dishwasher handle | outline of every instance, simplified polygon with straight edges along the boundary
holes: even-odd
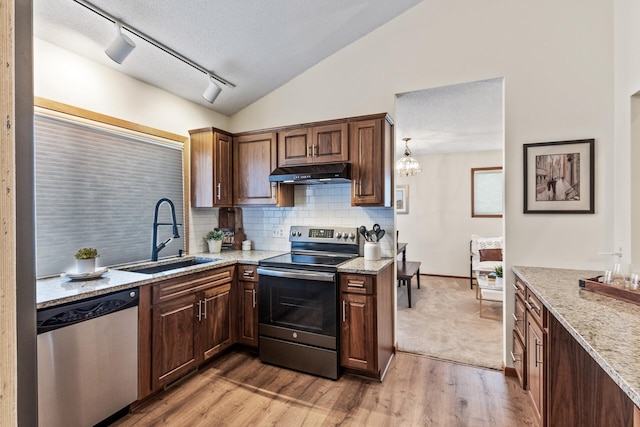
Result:
[[[37,334],[43,333],[93,319],[132,307],[137,306],[139,302],[139,288],[133,288],[94,297],[57,306],[41,309],[37,311]]]

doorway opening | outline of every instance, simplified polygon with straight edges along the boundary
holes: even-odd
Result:
[[[504,77],[398,94],[396,98],[396,160],[401,158],[405,149],[403,138],[410,138],[411,155],[420,163],[422,172],[413,176],[395,176],[395,186],[403,191],[403,210],[396,209],[396,226],[399,242],[407,243],[405,259],[420,262],[422,276],[418,290],[416,277],[412,280],[411,305],[409,309],[406,285],[397,288],[397,341],[399,350],[481,367],[504,369],[503,303],[504,289],[483,300],[476,279],[470,287],[470,243],[472,234],[487,238],[500,238],[504,236],[504,219],[502,214],[494,215],[474,215],[473,169],[504,167]],[[504,191],[503,179],[498,183]]]

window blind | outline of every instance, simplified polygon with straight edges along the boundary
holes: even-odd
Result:
[[[82,247],[98,248],[97,266],[104,266],[150,259],[154,212],[157,201],[165,197],[175,203],[177,222],[184,225],[183,198],[183,151],[181,146],[159,142],[157,138],[148,139],[124,129],[120,132],[62,118],[36,113],[34,120],[35,156],[36,241],[37,249],[36,270],[38,278],[67,271],[75,271],[75,252]],[[180,238],[175,239],[165,247],[159,256],[177,255],[179,249],[184,249],[184,227],[179,226]],[[166,203],[159,210],[159,222],[171,222],[170,209]],[[172,236],[171,227],[161,226],[158,231],[158,243]]]

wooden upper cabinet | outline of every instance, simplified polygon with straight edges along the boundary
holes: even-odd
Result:
[[[207,128],[190,131],[191,207],[231,207],[233,202],[232,191],[232,139],[231,135],[213,128]]]
[[[348,122],[285,130],[278,132],[278,166],[302,165],[312,163],[344,162],[349,160],[348,143]]]
[[[391,164],[392,160],[391,155],[392,140],[391,125],[385,118],[357,121],[350,123],[350,158],[352,166],[352,205],[383,206],[387,207],[392,206],[391,196],[393,181]]]
[[[281,185],[269,182],[269,174],[276,168],[277,160],[277,139],[276,132],[269,132],[260,134],[242,135],[234,138],[234,189],[236,205],[264,205],[293,206],[293,185]]]

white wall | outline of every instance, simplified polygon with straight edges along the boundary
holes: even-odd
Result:
[[[471,218],[471,168],[502,166],[502,150],[490,151],[457,153],[416,157],[424,171],[414,177],[397,177],[396,185],[409,185],[409,214],[396,216],[396,226],[399,231],[399,240],[408,243],[407,250],[408,260],[422,262],[421,273],[464,277],[469,275],[469,241],[472,233],[487,237],[501,236],[503,231],[503,222],[501,218]]]
[[[509,268],[514,265],[603,269],[611,260],[597,253],[614,248],[626,226],[615,232],[615,183],[623,190],[630,184],[622,179],[614,182],[614,27],[613,0],[542,0],[534,2],[507,2],[500,0],[429,0],[421,3],[382,27],[343,49],[232,117],[232,131],[237,131],[386,111],[394,115],[394,94],[498,77],[505,78],[505,242],[507,282],[514,280]],[[567,215],[523,214],[523,143],[596,138],[595,214]],[[513,312],[513,291],[506,287],[505,313]],[[512,320],[505,315],[505,343],[511,343]],[[625,4],[628,10],[637,7]]]
[[[126,75],[115,70],[84,58],[49,43],[36,38],[34,42],[34,95],[92,111],[188,137],[188,130],[210,126],[216,126],[226,130],[230,127],[229,118]]]

